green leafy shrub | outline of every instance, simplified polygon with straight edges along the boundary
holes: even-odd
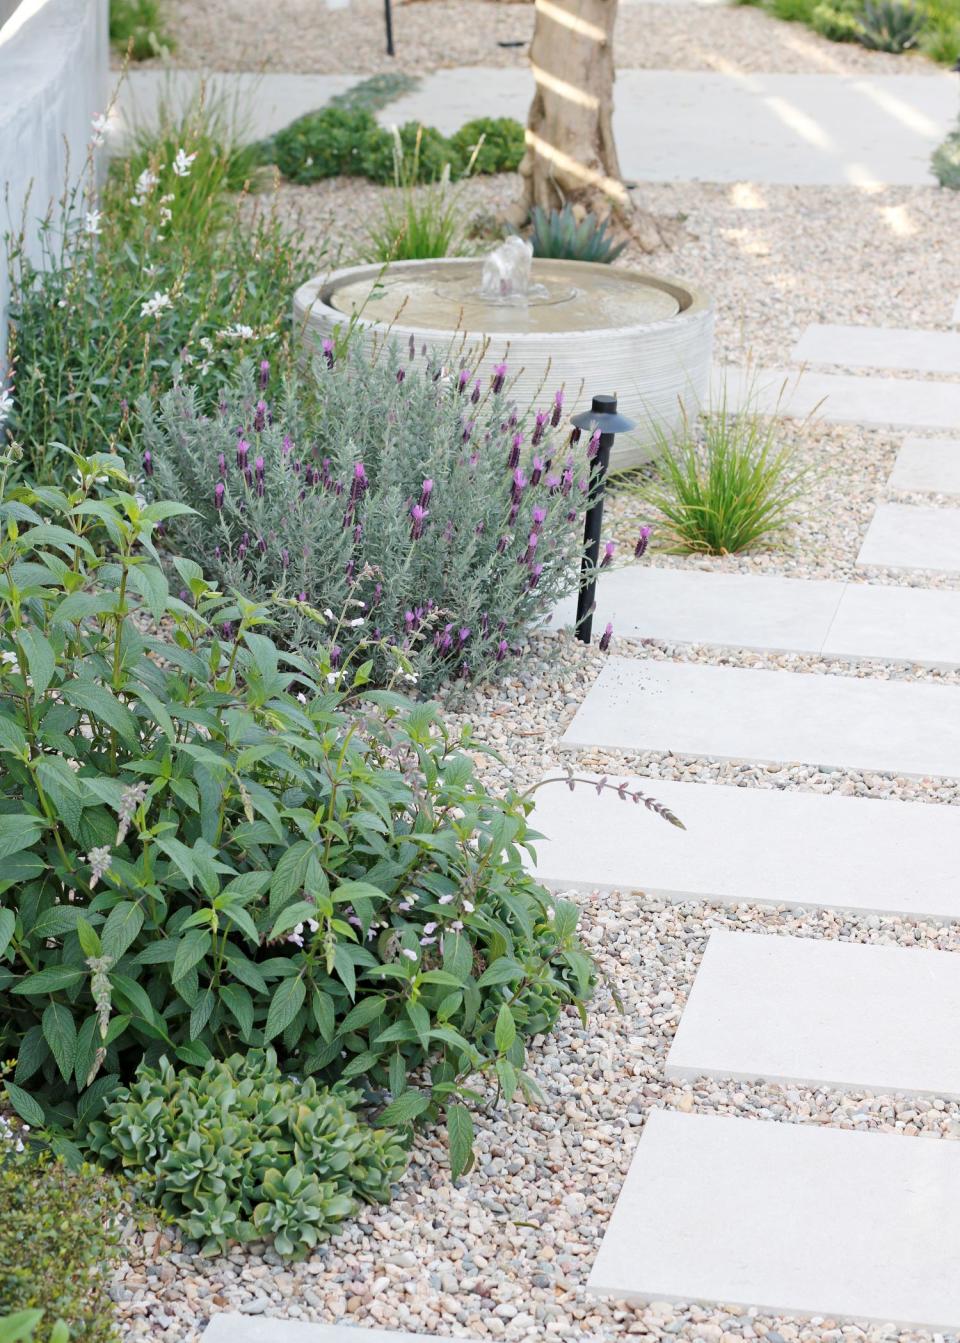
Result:
[[[810,26],[817,32],[833,41],[859,41],[862,29],[859,21],[852,13],[827,3],[820,3],[813,9],[810,19]]]
[[[381,1121],[394,1127],[449,1111],[457,1172],[469,1161],[469,1077],[494,1071],[507,1097],[524,1085],[525,1039],[548,1030],[565,1004],[582,1005],[592,989],[592,965],[576,939],[577,908],[549,896],[522,867],[529,803],[488,794],[429,703],[414,706],[394,690],[365,691],[373,650],[357,644],[354,660],[280,652],[259,628],[268,611],[212,589],[193,560],[170,559],[182,595],[172,595],[153,541],[178,513],[175,503],[146,504],[124,489],[97,497],[97,479],[119,467],[103,455],[74,461],[80,482],[69,492],[3,487],[0,511],[0,1058],[17,1058],[6,1099],[29,1124],[62,1129],[79,1139],[118,1086],[163,1057],[192,1066],[272,1043],[285,1069],[326,1082],[365,1081],[393,1098]]]
[[[960,190],[960,127],[950,132],[931,155],[931,168],[941,186],[953,190]]]
[[[284,362],[290,322],[289,295],[308,269],[298,243],[272,211],[252,211],[222,202],[230,169],[212,163],[202,144],[179,146],[182,176],[171,200],[174,173],[167,149],[134,179],[131,170],[119,170],[97,202],[91,173],[42,230],[40,262],[28,255],[23,233],[9,241],[12,328],[9,349],[14,371],[13,404],[6,431],[24,447],[26,468],[37,483],[57,483],[66,467],[63,445],[86,455],[129,440],[129,410],[143,393],[156,397],[188,372],[201,404],[215,407],[220,384],[255,347],[270,343],[275,369]]]
[[[110,0],[109,17],[109,38],[122,54],[129,53],[132,60],[139,61],[168,54],[175,49],[175,44],[167,30],[161,0]]]
[[[942,64],[954,65],[960,57],[960,15],[955,8],[940,9],[934,8],[928,15],[926,24],[920,38],[920,48],[930,58]]]
[[[372,112],[379,111],[394,101],[414,91],[421,82],[420,78],[403,71],[389,71],[374,75],[359,81],[343,92],[330,98],[328,106],[352,110],[359,108]]]
[[[915,47],[924,26],[924,14],[908,0],[867,0],[859,17],[861,31],[858,36],[861,43],[871,49],[898,54]]]
[[[381,130],[367,141],[362,158],[362,173],[371,180],[383,185],[395,183],[398,179],[408,185],[436,182],[444,175],[455,177],[463,172],[465,163],[451,141],[435,129],[416,122],[409,122],[391,132]]]
[[[112,1304],[107,1292],[118,1253],[120,1193],[114,1181],[87,1165],[73,1172],[64,1162],[28,1151],[15,1152],[11,1144],[0,1139],[0,1339],[33,1340],[37,1343],[63,1343],[68,1335],[85,1343],[110,1343],[117,1338]]]
[[[372,112],[364,108],[329,107],[300,117],[273,137],[272,151],[280,171],[291,181],[305,184],[340,175],[364,175],[372,142],[384,144],[388,157],[390,153],[390,136],[378,126]]]
[[[405,152],[401,135],[393,135],[394,183],[397,192],[382,205],[379,219],[370,229],[370,259],[386,262],[402,259],[426,259],[446,256],[453,250],[461,232],[462,221],[461,200],[465,182],[452,183],[449,164],[443,167],[438,178],[422,186],[421,153],[425,147],[421,127],[410,152]],[[472,171],[475,155],[468,162],[466,177]]]
[[[480,174],[492,174],[517,171],[525,152],[525,127],[515,119],[482,117],[468,122],[451,137],[451,143],[463,162],[468,162],[472,155],[476,155],[474,171]]]
[[[540,257],[611,264],[624,250],[626,241],[617,244],[608,236],[609,220],[601,221],[591,213],[587,213],[579,220],[568,203],[560,211],[552,210],[548,213],[536,205],[532,211],[532,230],[530,238],[536,258]]]
[[[372,1128],[356,1118],[360,1092],[319,1090],[313,1077],[299,1082],[281,1074],[273,1049],[209,1061],[198,1075],[162,1059],[156,1069],[141,1066],[133,1083],[107,1106],[104,1119],[94,1123],[90,1143],[101,1158],[120,1164],[135,1186],[191,1239],[200,1242],[204,1254],[224,1250],[229,1242],[269,1238],[283,1257],[300,1257],[358,1211],[360,1200],[383,1203],[390,1200],[391,1184],[406,1166],[406,1151],[389,1128]]]
[[[791,448],[777,446],[779,429],[777,417],[764,415],[749,406],[739,412],[729,408],[725,391],[719,406],[706,410],[698,433],[689,431],[675,439],[659,434],[658,477],[645,492],[645,498],[663,517],[666,535],[680,551],[720,555],[739,552],[776,539],[796,518],[795,506],[807,487],[809,471],[796,466]]]
[[[521,423],[506,396],[506,367],[499,365],[485,391],[467,368],[444,375],[434,356],[400,359],[395,349],[378,357],[351,341],[340,357],[320,358],[314,388],[290,388],[284,403],[270,409],[248,382],[229,393],[216,417],[205,416],[190,389],[175,389],[157,409],[143,407],[143,441],[150,456],[154,492],[195,509],[171,521],[172,537],[184,553],[197,554],[225,587],[238,587],[263,599],[278,593],[287,606],[276,615],[286,643],[295,648],[329,635],[310,610],[350,611],[329,637],[348,655],[371,635],[393,643],[411,659],[421,688],[428,690],[451,678],[482,678],[520,656],[527,633],[578,580],[587,471],[585,447],[558,447],[550,421],[560,419],[560,403]],[[391,663],[375,653],[376,676],[388,674]]]

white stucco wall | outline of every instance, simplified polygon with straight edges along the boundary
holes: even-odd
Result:
[[[108,0],[21,0],[0,28],[0,234],[19,230],[25,200],[29,190],[28,236],[35,246],[37,223],[51,202],[62,194],[68,153],[73,175],[81,170],[91,132],[91,118],[106,108],[109,84]],[[0,256],[0,387],[6,374],[7,290],[5,247]]]

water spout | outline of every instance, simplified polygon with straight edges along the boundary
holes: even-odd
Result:
[[[533,249],[532,244],[513,234],[484,258],[479,295],[488,302],[496,304],[527,305],[531,294],[530,280]]]

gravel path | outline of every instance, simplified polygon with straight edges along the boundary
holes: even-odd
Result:
[[[533,5],[488,3],[483,0],[419,0],[394,6],[396,58],[385,55],[381,0],[354,0],[344,9],[328,10],[322,0],[275,0],[253,12],[246,0],[167,0],[169,27],[177,42],[174,65],[223,71],[242,70],[364,74],[399,69],[411,72],[466,65],[520,65],[526,61],[526,48],[502,47],[499,42],[528,42],[533,30]],[[615,37],[617,66],[634,68],[796,73],[936,73],[938,68],[921,55],[893,56],[852,45],[831,43],[799,25],[781,23],[758,10],[741,6],[622,4]]]

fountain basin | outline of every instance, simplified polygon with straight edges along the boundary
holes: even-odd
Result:
[[[537,259],[532,262],[530,299],[490,302],[480,296],[481,260],[473,257],[394,263],[385,274],[379,265],[350,267],[310,279],[294,295],[294,322],[309,350],[354,316],[363,339],[371,345],[393,337],[405,352],[409,337],[438,349],[450,348],[452,365],[464,357],[486,377],[500,361],[507,363],[517,403],[545,405],[555,389],[564,385],[568,413],[588,408],[593,394],[615,391],[621,411],[637,421],[636,431],[616,437],[611,469],[625,469],[647,461],[657,448],[656,425],[670,433],[696,414],[708,391],[714,316],[712,301],[679,279],[628,271],[601,264]]]

